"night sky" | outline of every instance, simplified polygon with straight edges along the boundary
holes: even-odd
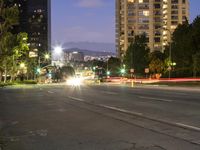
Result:
[[[97,42],[114,43],[115,39],[115,0],[52,0],[52,43],[58,43],[71,42],[71,41],[75,42],[84,41],[93,42]],[[190,0],[190,23],[198,15],[200,15],[200,0]]]

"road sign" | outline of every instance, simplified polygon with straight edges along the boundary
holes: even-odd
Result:
[[[30,59],[31,58],[38,57],[38,53],[34,51],[30,51],[29,54]]]
[[[130,69],[130,72],[133,73],[134,73],[134,69]]]
[[[145,73],[149,73],[149,68],[145,68]]]
[[[169,71],[173,69],[172,68],[170,65],[167,70]]]

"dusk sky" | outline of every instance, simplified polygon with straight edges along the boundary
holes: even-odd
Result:
[[[114,43],[115,39],[115,0],[52,0],[52,43],[56,43],[73,42],[78,42],[82,41],[95,42]],[[190,22],[198,15],[200,15],[200,0],[190,0]]]

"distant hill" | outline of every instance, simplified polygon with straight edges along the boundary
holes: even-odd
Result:
[[[84,55],[95,56],[105,56],[110,55],[111,56],[115,56],[116,54],[112,52],[108,52],[96,51],[81,49],[77,48],[70,48],[69,49],[65,49],[63,50],[67,52],[71,52],[75,51],[84,53]]]
[[[87,42],[68,42],[64,44],[63,47],[64,48],[66,49],[75,48],[87,50],[96,51],[105,52],[103,51],[107,52],[111,52],[115,53],[115,44],[113,43],[103,43]]]

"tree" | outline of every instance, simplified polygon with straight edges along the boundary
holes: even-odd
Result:
[[[69,66],[65,66],[63,67],[62,67],[60,71],[61,71],[61,77],[62,79],[66,79],[75,75],[75,72],[73,67]]]
[[[28,41],[28,34],[23,32],[19,32],[21,33],[17,34],[15,41],[16,41],[15,43],[15,47],[13,49],[12,60],[13,64],[12,67],[11,80],[13,80],[16,75],[16,71],[17,71],[19,65],[22,61],[26,63],[27,66],[30,61],[28,56],[28,52],[29,48],[27,41]]]
[[[176,64],[176,68],[173,72],[173,74],[180,77],[191,76],[195,74],[194,64],[195,64],[194,60],[195,55],[199,53],[200,51],[200,42],[199,44],[200,38],[200,18],[199,16],[192,22],[194,23],[190,24],[187,22],[181,25],[179,25],[173,34],[172,43],[172,62],[175,62]],[[168,56],[169,53],[169,49],[168,49],[165,51]]]
[[[121,63],[120,59],[115,57],[110,57],[108,61],[107,62],[108,71],[110,71],[112,77],[113,76],[118,76],[119,74],[120,67]]]
[[[5,0],[0,0],[0,39],[4,34],[5,33],[9,31],[9,30],[13,28],[13,26],[18,24],[19,22],[18,23],[19,17],[19,11],[17,6],[7,7],[5,3],[7,1]]]
[[[187,22],[183,24],[178,26],[176,30],[174,31],[171,46],[172,44],[172,55],[171,60],[172,62],[176,62],[176,69],[174,72],[175,75],[176,73],[176,76],[191,76],[192,72],[192,58],[193,50],[191,46],[191,27],[188,22]]]
[[[12,52],[14,37],[12,33],[10,32],[9,32],[12,28],[13,26],[18,24],[19,11],[17,6],[7,7],[4,0],[0,0],[0,64],[1,62],[0,66],[3,66],[1,70],[4,70],[4,82],[6,82],[7,78],[7,74],[8,68],[10,64]],[[1,72],[0,74],[2,74]]]
[[[7,80],[7,73],[9,72],[12,65],[12,58],[13,52],[12,50],[14,46],[14,42],[12,42],[16,39],[15,38],[10,32],[4,33],[4,36],[1,37],[1,41],[0,42],[1,42],[0,46],[1,52],[1,65],[4,71],[3,70],[4,74],[4,82],[8,81]]]
[[[192,29],[192,44],[191,46],[193,49],[192,59],[193,63],[192,62],[193,66],[193,76],[196,77],[199,72],[200,74],[200,64],[199,66],[200,62],[200,41],[199,43],[200,39],[200,16],[197,16],[196,18],[191,25]]]
[[[194,55],[193,56],[193,76],[196,77],[199,72],[200,75],[200,52],[199,52]]]
[[[200,39],[200,15],[198,16],[197,16],[191,25],[192,31],[192,40],[191,38],[192,42],[192,45],[190,45],[194,47],[193,48],[196,53],[200,52],[200,41],[199,43]]]
[[[148,59],[149,49],[147,45],[147,39],[145,34],[141,34],[143,35],[136,35],[133,42],[131,43],[126,52],[126,54],[124,60],[125,65],[126,63],[127,69],[129,69],[134,68],[135,72],[135,74],[142,75],[144,74],[144,70],[148,65]]]
[[[165,62],[164,64],[165,56],[162,52],[158,51],[153,51],[155,52],[150,53],[150,57],[149,60],[150,58],[149,68],[152,73],[155,74],[159,73],[159,74],[164,72],[165,68]]]

